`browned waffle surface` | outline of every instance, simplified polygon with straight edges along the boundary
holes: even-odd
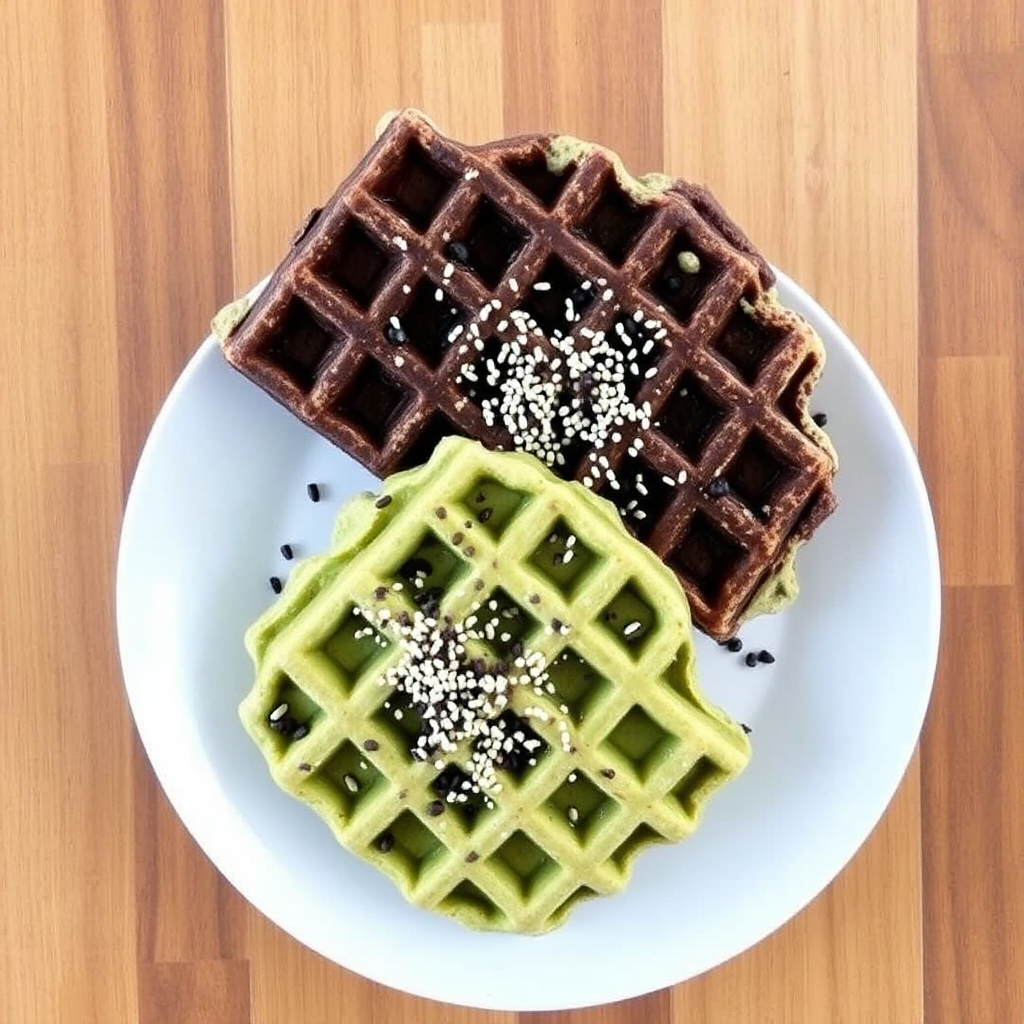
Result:
[[[835,452],[808,416],[807,401],[824,365],[824,348],[808,324],[774,300],[772,270],[704,188],[654,175],[634,180],[610,151],[563,136],[530,136],[469,148],[443,137],[421,113],[398,113],[325,207],[311,216],[251,310],[222,342],[227,359],[289,409],[379,476],[426,462],[441,436],[460,433],[496,448],[528,450],[565,477],[579,479],[614,502],[628,528],[672,566],[686,589],[697,625],[719,639],[733,634],[748,607],[765,605],[793,553],[834,509]]]

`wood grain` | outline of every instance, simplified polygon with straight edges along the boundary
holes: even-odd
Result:
[[[1024,862],[1024,820],[1019,779],[1024,768],[1024,703],[1019,699],[1024,670],[1024,520],[1018,443],[1024,429],[1021,346],[1024,335],[1024,147],[1024,12],[1020,5],[988,1],[967,5],[921,3],[920,115],[921,386],[922,460],[934,502],[944,565],[944,653],[922,742],[923,889],[928,925],[924,935],[925,1010],[928,1021],[1024,1019],[1024,916],[1021,866]]]
[[[1019,781],[1024,773],[1024,518],[1018,445],[1024,434],[1021,352],[1024,320],[1024,7],[1014,0],[732,0],[711,5],[703,0],[347,0],[343,2],[0,0],[0,270],[3,368],[0,378],[0,663],[6,698],[0,740],[12,768],[0,778],[0,1021],[168,1024],[479,1024],[784,1024],[1024,1021],[1024,821]],[[943,657],[921,749],[884,819],[845,871],[810,907],[754,949],[693,982],[631,1002],[558,1015],[486,1013],[424,1001],[373,984],[305,950],[242,901],[193,844],[164,798],[133,732],[120,680],[110,611],[119,518],[140,448],[158,407],[222,301],[258,280],[280,256],[306,210],[324,199],[362,152],[381,112],[411,103],[469,142],[548,126],[605,141],[636,170],[663,169],[707,182],[770,257],[810,289],[855,339],[890,392],[920,451],[940,530],[945,588]]]

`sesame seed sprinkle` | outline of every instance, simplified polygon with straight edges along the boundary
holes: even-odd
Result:
[[[468,653],[494,629],[494,625],[505,612],[518,609],[499,608],[495,598],[486,603],[495,617],[481,626],[472,614],[460,623],[420,609],[397,620],[363,607],[362,617],[398,643],[403,656],[383,674],[378,681],[406,698],[390,712],[399,721],[406,703],[419,711],[421,733],[413,745],[414,757],[433,762],[440,772],[448,763],[441,753],[450,754],[462,746],[472,750],[464,769],[469,783],[462,788],[473,793],[499,793],[498,768],[519,771],[543,745],[541,739],[530,736],[523,720],[502,712],[508,703],[508,691],[517,686],[542,687],[548,683],[548,664],[542,653],[516,645],[520,653],[513,666],[505,662],[488,663]],[[543,721],[551,720],[549,714],[539,707],[531,710]],[[512,639],[506,631],[501,640]],[[529,707],[523,714],[531,718]]]

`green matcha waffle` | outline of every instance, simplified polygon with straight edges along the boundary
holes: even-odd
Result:
[[[428,465],[389,477],[380,496],[359,495],[341,510],[331,552],[298,564],[276,604],[249,629],[245,642],[256,667],[256,683],[239,710],[245,726],[265,756],[277,785],[314,807],[344,846],[389,875],[411,903],[452,917],[472,927],[538,934],[555,927],[586,897],[622,890],[637,852],[654,842],[678,840],[695,830],[710,793],[744,768],[750,751],[742,728],[702,698],[696,685],[689,607],[677,580],[655,555],[627,534],[612,506],[580,485],[560,481],[529,455],[491,453],[476,443],[452,436],[439,444]]]

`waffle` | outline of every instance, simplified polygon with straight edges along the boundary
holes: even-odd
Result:
[[[560,925],[581,900],[624,887],[637,852],[652,843],[679,840],[695,830],[710,794],[745,766],[750,750],[742,728],[704,700],[697,689],[688,605],[676,579],[650,551],[627,535],[612,506],[577,484],[562,482],[530,456],[490,452],[475,442],[453,437],[440,443],[428,466],[388,478],[379,497],[360,495],[341,512],[332,551],[298,565],[279,600],[246,634],[257,677],[239,712],[280,787],[314,807],[345,847],[387,873],[412,903],[450,916],[473,928],[540,933]],[[459,631],[468,632],[458,685],[439,668]],[[451,730],[438,741],[438,723],[486,700],[456,743]],[[422,669],[429,663],[431,687],[448,678],[459,712],[424,688]]]
[[[407,110],[395,116],[324,209],[313,212],[251,310],[235,308],[219,327],[226,358],[281,403],[380,477],[426,462],[440,438],[453,434],[478,439],[492,449],[520,449],[538,456],[562,477],[581,480],[614,502],[628,528],[675,570],[689,598],[696,625],[719,640],[731,636],[744,616],[780,606],[795,596],[792,555],[834,508],[835,452],[808,414],[808,398],[823,368],[824,349],[810,325],[775,300],[772,270],[704,188],[656,175],[633,179],[615,155],[597,146],[560,136],[530,136],[469,148],[446,139],[420,114]],[[565,368],[594,348],[589,364],[557,379],[556,360]],[[506,386],[527,374],[524,396]]]

